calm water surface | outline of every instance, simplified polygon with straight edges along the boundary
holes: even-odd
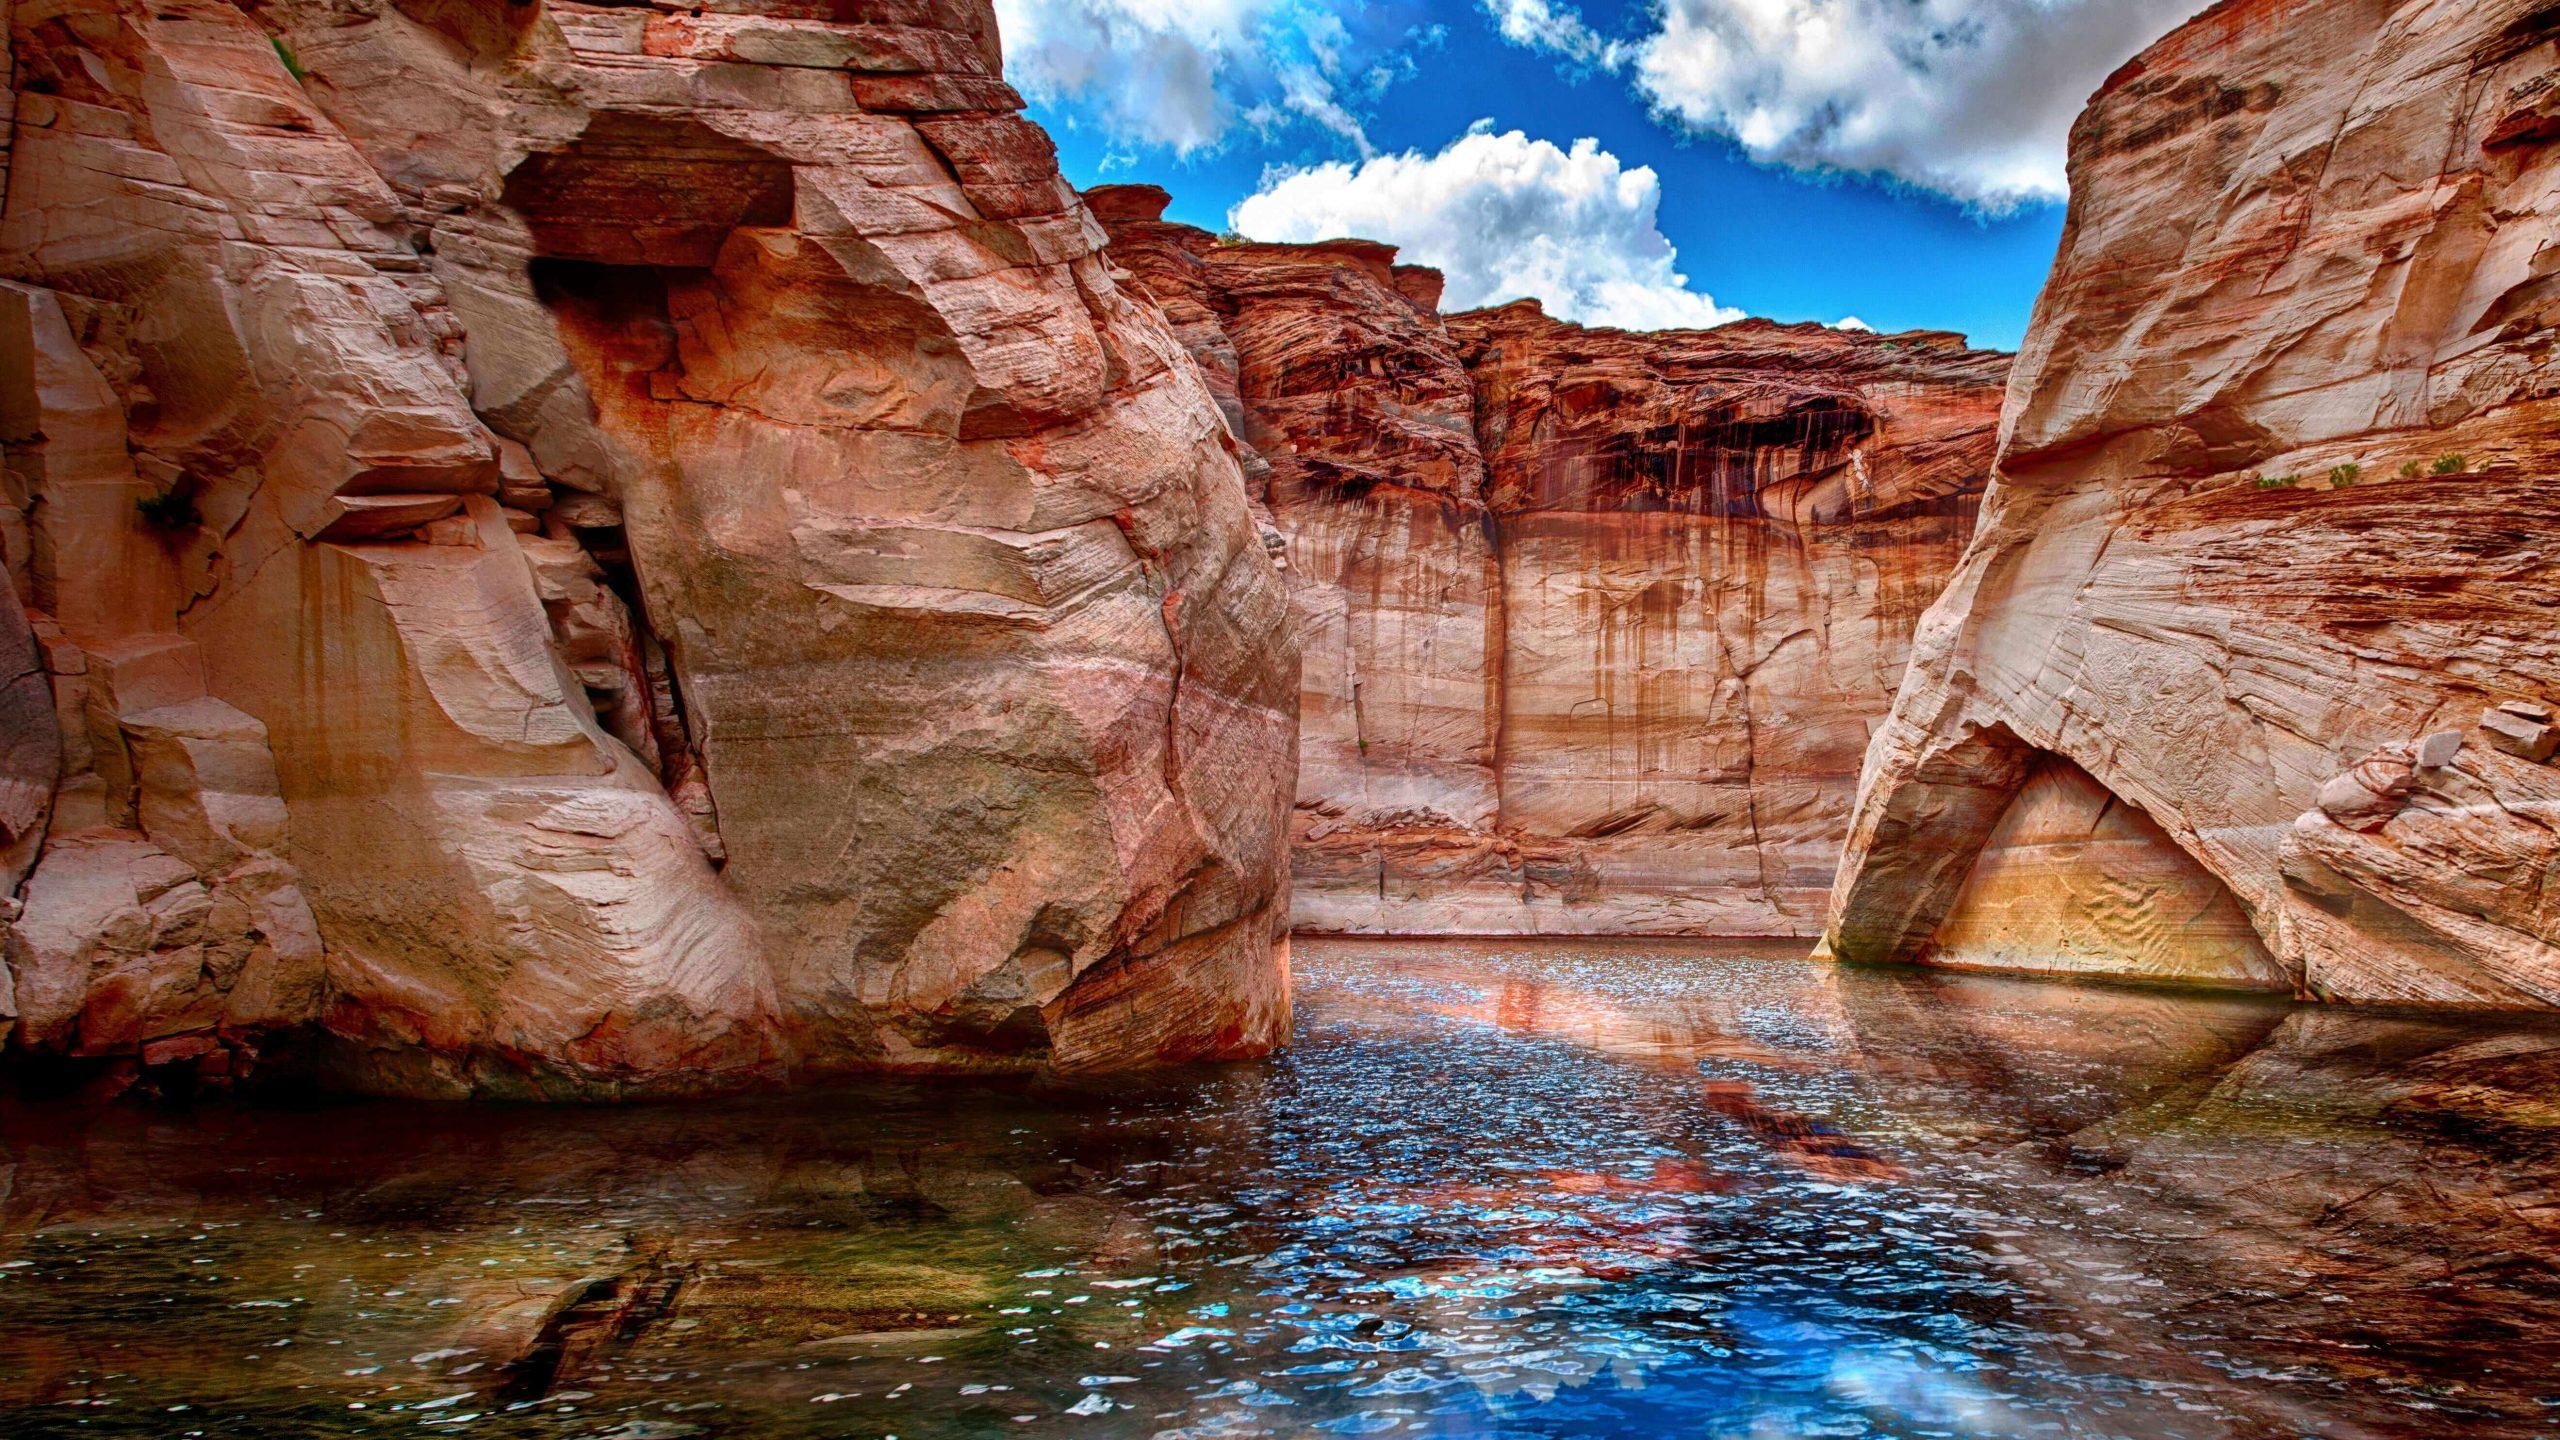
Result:
[[[0,1435],[704,1437],[897,1436],[2560,1436],[2560,1035],[2131,992],[1826,968],[1735,945],[1301,942],[1297,1046],[1271,1064],[1092,1089],[889,1085],[784,1099],[584,1112],[423,1106],[0,1108]]]

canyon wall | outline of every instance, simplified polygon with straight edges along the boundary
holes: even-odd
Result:
[[[2116,73],[2075,127],[2069,227],[2010,386],[1998,474],[1964,565],[1921,627],[1910,674],[1869,757],[1828,927],[1833,955],[2270,987],[2338,1001],[2497,1007],[2560,1005],[2560,730],[2560,510],[2550,495],[2560,460],[2560,10],[2538,0],[2225,0]]]
[[[1283,555],[1305,655],[1294,909],[1300,928],[1343,933],[1813,934],[1818,929],[1862,754],[1903,670],[1911,629],[1957,563],[1989,468],[2007,359],[1933,332],[1888,337],[1754,321],[1709,331],[1633,334],[1566,325],[1528,303],[1442,318],[1437,277],[1364,240],[1288,246],[1231,241],[1161,219],[1168,197],[1152,187],[1102,187],[1087,198],[1112,233],[1111,253],[1162,306],[1226,405]]]
[[[289,1031],[342,1083],[404,1092],[605,1095],[738,1085],[857,1067],[1100,1066],[1259,1052],[1286,1032],[1286,851],[1298,679],[1286,602],[1214,395],[1156,311],[1115,284],[1095,225],[1005,84],[984,0],[658,5],[381,0],[27,0],[7,6],[15,116],[0,229],[0,537],[12,584],[0,590],[0,859],[9,896],[0,1020],[14,1052],[222,1078]]]

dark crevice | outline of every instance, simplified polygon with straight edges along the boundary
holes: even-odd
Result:
[[[638,690],[645,734],[623,719],[619,693],[589,685],[589,696],[608,727],[654,770],[665,790],[692,823],[706,854],[716,866],[726,861],[695,721],[680,678],[682,668],[670,633],[654,621],[624,526],[555,523],[555,533],[565,530],[589,556],[628,617],[636,651],[624,664],[624,682]],[[635,376],[679,369],[669,295],[674,288],[700,280],[705,272],[693,268],[614,264],[584,259],[538,256],[529,263],[529,274],[536,298],[546,309],[590,334],[608,337],[616,359]]]
[[[2475,59],[2474,71],[2493,68],[2526,53],[2543,44],[2560,41],[2560,0],[2553,0],[2520,17],[2504,29]]]
[[[1738,401],[1631,434],[1612,434],[1595,441],[1577,463],[1539,476],[1532,507],[1743,518],[1758,517],[1763,511],[1761,492],[1772,485],[1833,472],[1875,432],[1875,417],[1860,403],[1847,397],[1817,396],[1797,402],[1778,415],[1749,415]]]
[[[788,226],[793,220],[793,172],[788,162],[689,119],[609,112],[596,116],[578,138],[562,149],[530,155],[508,175],[502,202],[526,221],[539,255],[626,265],[708,266],[730,233],[738,228]]]

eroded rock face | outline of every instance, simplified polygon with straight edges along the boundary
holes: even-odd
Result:
[[[1827,942],[1841,957],[2015,962],[1967,939],[1965,911],[2031,863],[2077,894],[2078,968],[2159,978],[2236,979],[2233,936],[2172,923],[2197,903],[2196,870],[2219,882],[2265,954],[2238,967],[2263,982],[2334,1000],[2519,1007],[2560,1004],[2560,922],[2550,902],[2560,787],[2540,731],[2560,690],[2560,515],[2547,496],[2560,454],[2560,390],[2553,367],[2560,124],[2553,121],[2560,18],[2531,0],[2468,4],[2228,0],[2118,72],[2075,129],[2070,226],[2012,384],[1999,471],[1974,548],[1927,621],[1891,722],[1870,753]],[[2013,845],[2051,756],[2135,811],[2156,837],[2141,860]]]
[[[1762,323],[1643,336],[1581,331],[1517,306],[1452,322],[1478,378],[1480,420],[1502,534],[1506,645],[1502,739],[1505,815],[1532,833],[1565,838],[1603,901],[1601,929],[1800,935],[1817,926],[1863,749],[1903,667],[1912,628],[1960,554],[1987,467],[2005,355],[1969,350],[1953,335],[1876,337]]]
[[[1297,679],[1284,599],[1213,396],[1153,308],[1122,294],[1098,254],[1102,236],[1000,78],[991,12],[977,0],[906,0],[885,6],[460,4],[431,0],[68,0],[10,7],[16,127],[0,261],[9,493],[0,539],[37,635],[58,634],[50,731],[0,749],[0,846],[14,882],[49,826],[11,943],[21,1046],[92,1052],[115,1027],[36,1021],[23,996],[97,992],[87,973],[181,970],[180,955],[203,926],[292,955],[294,984],[159,980],[172,1008],[223,1047],[322,1021],[341,1078],[386,1090],[601,1094],[727,1086],[850,1067],[1126,1063],[1258,1052],[1285,1029],[1285,847]],[[309,919],[168,920],[146,894],[174,864],[218,898],[244,865]],[[150,705],[97,700],[98,656],[186,654],[197,692]]]
[[[1293,604],[1306,647],[1294,906],[1301,928],[1347,932],[1812,934],[1818,925],[1862,752],[1902,670],[1911,627],[1956,564],[1991,453],[2005,359],[1933,333],[1883,337],[1753,323],[1704,332],[1617,333],[1561,324],[1528,304],[1441,319],[1437,278],[1373,243],[1235,244],[1162,219],[1163,191],[1109,186],[1091,195],[1118,258],[1158,298],[1207,373],[1235,377],[1231,421],[1267,467],[1262,498],[1286,546]]]
[[[1936,939],[1933,959],[1954,966],[2063,974],[2091,972],[2122,978],[2204,982],[2232,988],[2284,989],[2282,973],[2226,887],[2178,847],[2145,812],[2122,802],[2068,760],[2049,755],[2030,773],[1994,829]]]

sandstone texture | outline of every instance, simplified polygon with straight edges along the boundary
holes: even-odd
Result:
[[[1151,187],[1103,187],[1087,197],[1112,234],[1111,254],[1155,297],[1226,401],[1284,556],[1305,659],[1294,910],[1300,929],[1360,933],[1815,934],[1865,748],[1901,676],[1912,628],[1958,561],[1993,450],[2006,358],[1930,332],[1886,337],[1754,322],[1702,332],[1621,333],[1560,323],[1530,303],[1442,318],[1437,277],[1371,242],[1236,244],[1161,218],[1168,197]]]
[[[2560,12],[2531,0],[2227,0],[2114,75],[2074,130],[2074,200],[2059,259],[2010,386],[1998,473],[1962,568],[1921,626],[1909,677],[1869,755],[1826,940],[1833,955],[2256,985],[2339,1001],[2493,1007],[2560,1005],[2560,784],[2550,706],[2560,699],[2560,379],[2553,348],[2560,317]]]
[[[406,1092],[605,1095],[737,1086],[850,1068],[1125,1064],[1258,1053],[1286,1030],[1286,836],[1298,678],[1285,598],[1215,394],[1157,311],[1114,281],[1096,225],[1006,85],[984,0],[607,4],[370,0],[27,0],[7,5],[14,118],[0,231],[0,540],[11,582],[0,610],[0,877],[11,895],[0,1016],[13,1052],[223,1075],[288,1031],[342,1083]]]

